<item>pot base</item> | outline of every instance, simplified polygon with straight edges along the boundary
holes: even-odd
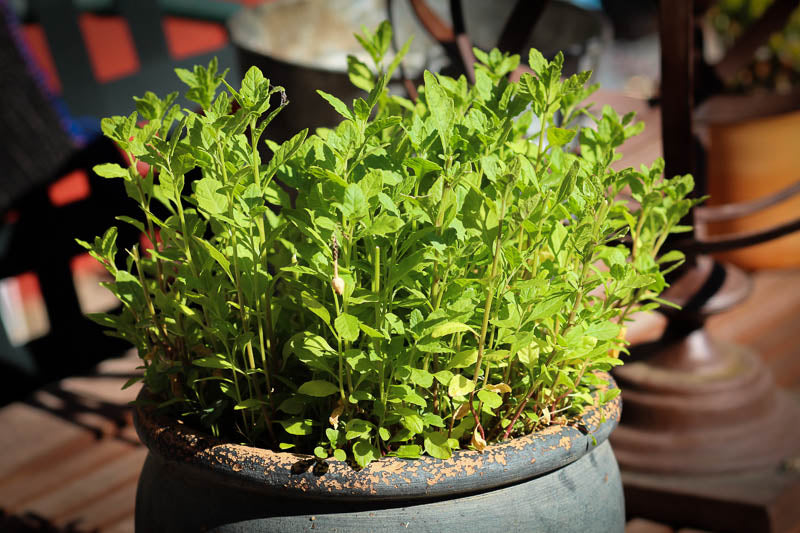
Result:
[[[472,531],[558,532],[587,531],[622,532],[624,528],[624,504],[619,470],[610,445],[606,440],[573,463],[542,476],[493,490],[433,499],[358,501],[315,500],[266,495],[252,489],[215,482],[212,476],[149,453],[140,478],[136,504],[136,530],[145,532],[171,531],[260,532],[317,531],[356,532],[425,531],[438,533]]]

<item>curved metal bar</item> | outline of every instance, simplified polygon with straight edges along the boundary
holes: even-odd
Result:
[[[690,238],[675,242],[671,247],[678,249],[688,254],[707,253],[715,253],[758,244],[781,237],[800,230],[800,218],[762,230],[737,233],[730,235],[719,235],[707,237]]]
[[[438,17],[438,15],[430,8],[425,0],[410,0],[411,6],[416,16],[423,26],[434,39],[441,43],[451,43],[455,41],[455,35],[451,26]]]
[[[787,200],[800,193],[800,178],[798,181],[787,187],[775,193],[754,200],[727,204],[716,206],[699,206],[694,209],[694,218],[696,223],[705,223],[726,221],[738,218],[761,211],[769,207]]]

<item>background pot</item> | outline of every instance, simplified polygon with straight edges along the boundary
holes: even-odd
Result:
[[[227,23],[242,75],[251,66],[256,65],[276,84],[284,87],[291,104],[288,109],[277,115],[268,130],[268,136],[275,141],[284,141],[301,129],[336,125],[343,118],[315,92],[317,87],[335,95],[349,105],[355,98],[364,97],[365,93],[352,85],[347,74],[347,55],[353,55],[372,67],[372,61],[353,35],[365,27],[372,31],[389,15],[389,2],[385,0],[278,0],[239,10]],[[535,47],[551,58],[561,49],[565,55],[564,75],[569,75],[580,70],[597,70],[600,54],[611,41],[611,26],[599,12],[587,10],[563,1],[553,1],[548,4],[521,54],[523,63],[527,62],[529,47]],[[391,2],[391,19],[398,46],[413,36],[409,51],[404,60],[407,76],[421,85],[423,70],[441,71],[456,77],[460,74],[450,63],[445,51],[420,24],[407,0]],[[515,5],[517,0],[464,0],[464,16],[467,30],[475,46],[488,50],[495,47],[505,22]],[[446,23],[451,23],[448,0],[428,0],[427,4]],[[406,95],[397,72],[388,86],[393,93]]]
[[[461,532],[466,531],[564,532],[583,531],[623,532],[624,526],[624,502],[618,467],[607,438],[619,420],[621,402],[619,398],[605,406],[588,411],[583,420],[583,431],[573,427],[553,426],[541,432],[487,448],[483,453],[458,450],[448,462],[426,456],[418,460],[384,458],[357,472],[344,463],[329,459],[323,466],[306,456],[227,444],[141,409],[135,411],[135,424],[140,437],[150,450],[140,478],[136,506],[136,531],[163,531],[276,532],[313,530],[338,532],[401,531]]]
[[[800,151],[798,147],[798,133],[800,129],[800,111],[728,124],[709,124],[709,148],[707,153],[709,205],[715,205],[756,200],[789,187],[800,178]],[[773,268],[788,268],[800,266],[800,233],[795,233],[769,242],[721,254],[720,258],[748,269]],[[800,195],[757,213],[728,222],[709,224],[709,234],[751,231],[762,229],[795,219],[800,211]]]

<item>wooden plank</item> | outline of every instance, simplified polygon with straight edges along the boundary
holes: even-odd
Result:
[[[37,462],[49,463],[69,454],[74,450],[89,445],[95,441],[95,436],[92,431],[80,427],[43,410],[18,402],[9,405],[0,410],[0,450],[4,450],[0,457],[0,486],[16,471],[34,467]]]
[[[58,487],[85,476],[116,458],[132,451],[133,445],[113,439],[105,439],[51,463],[40,463],[31,468],[26,468],[8,477],[0,487],[0,505],[6,512],[15,513],[22,509],[27,502],[42,496]]]
[[[116,523],[107,526],[102,529],[101,533],[134,533],[135,529],[134,518],[133,514],[121,520]]]
[[[61,380],[57,388],[84,398],[127,409],[129,403],[135,399],[141,387],[141,382],[123,390],[122,387],[129,378],[125,377],[92,376],[86,377],[72,377]]]
[[[57,526],[65,527],[72,524],[81,531],[103,531],[108,526],[113,526],[121,520],[131,517],[135,510],[135,501],[138,477],[137,477],[96,499],[86,506],[61,516],[56,522]]]
[[[635,518],[626,523],[625,529],[625,533],[674,533],[674,530],[669,526],[648,520],[639,518]]]
[[[126,453],[80,477],[75,479],[56,488],[52,491],[26,503],[21,510],[44,516],[53,521],[59,521],[65,516],[74,516],[82,509],[90,505],[103,496],[137,479],[147,452],[146,447],[135,447]]]
[[[116,417],[111,413],[104,413],[99,410],[93,409],[94,405],[85,405],[80,398],[73,398],[68,395],[60,394],[58,390],[50,388],[35,391],[28,401],[36,407],[45,410],[88,430],[92,431],[97,437],[112,437],[118,433],[122,416],[120,412]]]
[[[800,302],[800,270],[786,270],[784,271],[765,271],[753,274],[754,287],[751,295],[744,301],[729,311],[710,318],[708,322],[708,328],[711,334],[717,338],[751,344],[771,331],[785,327],[792,329],[797,322],[797,309]]]

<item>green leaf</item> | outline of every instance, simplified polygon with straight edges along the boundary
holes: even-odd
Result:
[[[302,306],[316,315],[323,320],[326,324],[330,324],[330,314],[326,307],[305,291],[301,293]]]
[[[403,227],[404,223],[402,219],[384,212],[381,212],[374,220],[367,230],[367,234],[381,236],[393,234],[402,227]]]
[[[565,295],[555,295],[536,304],[526,318],[529,320],[538,320],[544,318],[551,317],[562,310],[563,305],[567,298]]]
[[[547,62],[543,55],[537,49],[531,48],[529,52],[529,64],[532,70],[536,73],[540,75],[547,66]]]
[[[383,339],[387,337],[381,332],[363,323],[359,323],[359,328],[370,337],[376,339]]]
[[[471,380],[460,374],[456,374],[450,381],[448,388],[448,393],[450,397],[463,396],[472,392],[475,388],[475,383]]]
[[[240,402],[234,406],[234,410],[252,409],[259,408],[265,403],[255,398],[250,398]]]
[[[372,445],[371,441],[360,439],[353,445],[353,455],[356,462],[361,468],[366,467],[371,462],[380,459],[380,451]]]
[[[434,432],[426,432],[424,440],[424,449],[427,454],[433,457],[444,460],[449,459],[452,455],[452,451],[448,443],[448,438],[446,433]]]
[[[552,146],[562,146],[568,144],[572,140],[576,133],[576,130],[564,129],[553,126],[547,129],[547,136],[548,144]]]
[[[410,444],[412,445],[402,445],[397,448],[393,455],[401,458],[410,459],[416,459],[420,457],[422,452],[422,448],[418,445]]]
[[[418,434],[422,433],[424,429],[424,425],[422,417],[417,414],[412,414],[401,417],[401,424],[413,434]]]
[[[347,459],[347,455],[345,451],[345,450],[338,448],[334,450],[333,454],[334,458],[338,461],[345,462]]]
[[[360,330],[360,321],[355,316],[345,313],[341,314],[335,319],[334,324],[337,332],[343,341],[355,342],[359,336]]]
[[[224,255],[209,242],[196,236],[195,237],[196,241],[203,245],[203,246],[217,263],[221,266],[231,281],[234,282],[234,278],[230,269],[230,263]]]
[[[345,103],[335,96],[331,94],[325,92],[321,90],[315,91],[324,99],[341,115],[345,118],[353,120],[355,118],[350,110]]]
[[[465,368],[471,366],[477,362],[477,349],[467,349],[459,352],[453,357],[447,366],[447,368]]]
[[[347,422],[346,426],[345,439],[350,440],[356,438],[367,438],[371,434],[374,424],[361,419],[354,418]]]
[[[340,208],[344,216],[349,218],[356,219],[363,218],[367,213],[368,206],[362,190],[357,184],[350,184],[345,188],[343,199]]]
[[[313,432],[313,420],[309,419],[302,419],[294,418],[283,421],[278,421],[286,432],[292,435],[296,435],[300,436],[311,435]]]
[[[124,178],[129,175],[128,171],[119,165],[114,163],[106,163],[93,166],[93,171],[99,176],[106,178]]]
[[[502,399],[500,395],[495,392],[483,389],[478,391],[477,395],[480,401],[487,407],[491,409],[494,409],[502,405]]]
[[[218,357],[205,357],[192,360],[192,364],[196,366],[207,368],[228,369],[233,369],[234,367],[225,359]]]
[[[334,384],[324,380],[313,380],[302,384],[298,389],[298,393],[315,397],[326,397],[339,392],[339,388]]]
[[[449,142],[451,135],[452,124],[454,119],[454,106],[453,101],[447,94],[436,79],[435,75],[426,70],[424,74],[425,94],[432,120],[441,139],[445,152],[449,152]]]
[[[560,203],[565,200],[571,195],[575,188],[577,176],[580,166],[578,162],[574,161],[561,183],[556,198],[556,203]]]
[[[196,182],[195,195],[200,209],[211,215],[226,213],[228,209],[228,200],[226,196],[218,192],[222,186],[221,182],[212,178],[206,177]]]
[[[469,331],[478,337],[474,329],[467,325],[460,322],[451,321],[440,324],[432,329],[431,336],[435,338],[439,338],[448,335],[465,331]]]
[[[306,138],[309,129],[305,128],[299,132],[290,139],[281,144],[275,151],[272,158],[269,162],[264,173],[264,178],[268,183],[275,174],[278,169],[285,164],[302,145]],[[261,185],[267,185],[265,183]]]
[[[616,338],[620,330],[620,325],[607,320],[589,325],[584,334],[594,337],[601,341]]]

